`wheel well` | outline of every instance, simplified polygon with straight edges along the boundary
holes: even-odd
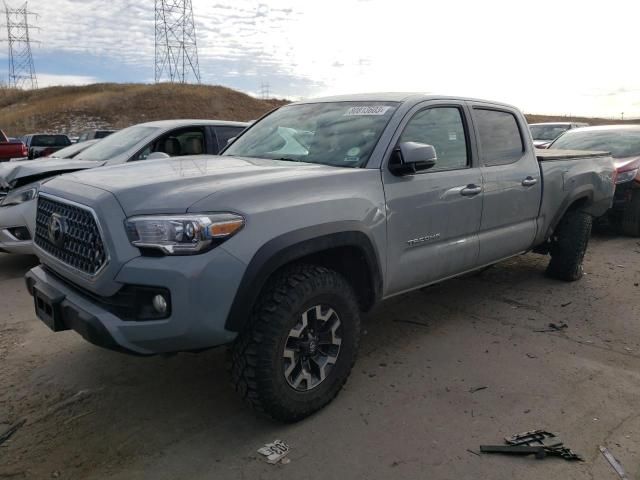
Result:
[[[588,203],[589,199],[585,196],[577,199],[573,201],[573,203],[569,206],[565,212],[565,214],[570,211],[579,209],[583,207]]]
[[[320,266],[335,271],[343,276],[350,284],[353,288],[359,301],[359,305],[362,311],[369,311],[376,301],[376,291],[374,273],[363,250],[355,246],[342,246],[332,248],[307,255],[297,259],[279,268],[273,275],[274,275],[293,264],[302,263]]]

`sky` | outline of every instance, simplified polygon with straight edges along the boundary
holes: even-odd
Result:
[[[193,0],[202,83],[223,85],[259,96],[262,83],[268,83],[271,96],[294,99],[334,94],[379,91],[415,91],[475,97],[512,103],[528,113],[617,117],[640,118],[640,0],[610,0],[606,2],[565,0],[508,1],[496,0],[396,0],[392,1],[374,0]],[[39,14],[33,36],[41,42],[34,46],[34,60],[40,86],[102,82],[154,82],[154,0],[30,0],[28,8]],[[0,43],[0,80],[7,80],[7,43]],[[12,0],[15,6],[23,0]]]

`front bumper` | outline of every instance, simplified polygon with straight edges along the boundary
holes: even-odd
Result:
[[[167,288],[171,295],[171,314],[167,319],[138,321],[124,320],[111,312],[103,302],[44,267],[35,267],[26,274],[27,287],[32,295],[40,292],[51,300],[56,311],[55,319],[46,320],[41,313],[40,318],[56,331],[71,329],[79,333],[88,341],[102,347],[142,355],[200,350],[232,342],[237,334],[223,328],[237,288],[245,269],[245,265],[226,252],[223,248],[219,247],[205,254],[186,257],[138,257],[125,264],[118,274],[116,280],[123,285],[146,285]]]
[[[8,253],[25,254],[35,254],[32,241],[35,224],[37,202],[35,200],[5,207],[0,207],[0,250]],[[25,227],[29,232],[30,240],[18,240],[12,233],[12,229],[17,227]]]

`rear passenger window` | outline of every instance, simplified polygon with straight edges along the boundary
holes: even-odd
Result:
[[[464,168],[468,166],[468,152],[464,125],[460,109],[453,107],[436,107],[420,111],[410,120],[400,138],[398,142],[416,142],[434,146],[437,154],[437,162],[435,166],[427,171],[447,170]]]
[[[521,158],[524,151],[524,145],[520,131],[515,117],[512,113],[500,111],[476,108],[474,111],[474,116],[479,132],[479,140],[482,152],[484,166],[493,166],[509,164],[517,161]]]

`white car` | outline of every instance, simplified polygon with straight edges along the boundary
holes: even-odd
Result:
[[[52,177],[69,172],[156,158],[208,154],[215,155],[227,146],[228,140],[237,136],[246,129],[248,123],[210,120],[166,120],[135,125],[116,132],[81,152],[70,158],[48,158],[24,162],[3,163],[0,167],[0,252],[28,254],[32,254],[32,239],[35,233],[36,209],[36,200],[41,183]]]

